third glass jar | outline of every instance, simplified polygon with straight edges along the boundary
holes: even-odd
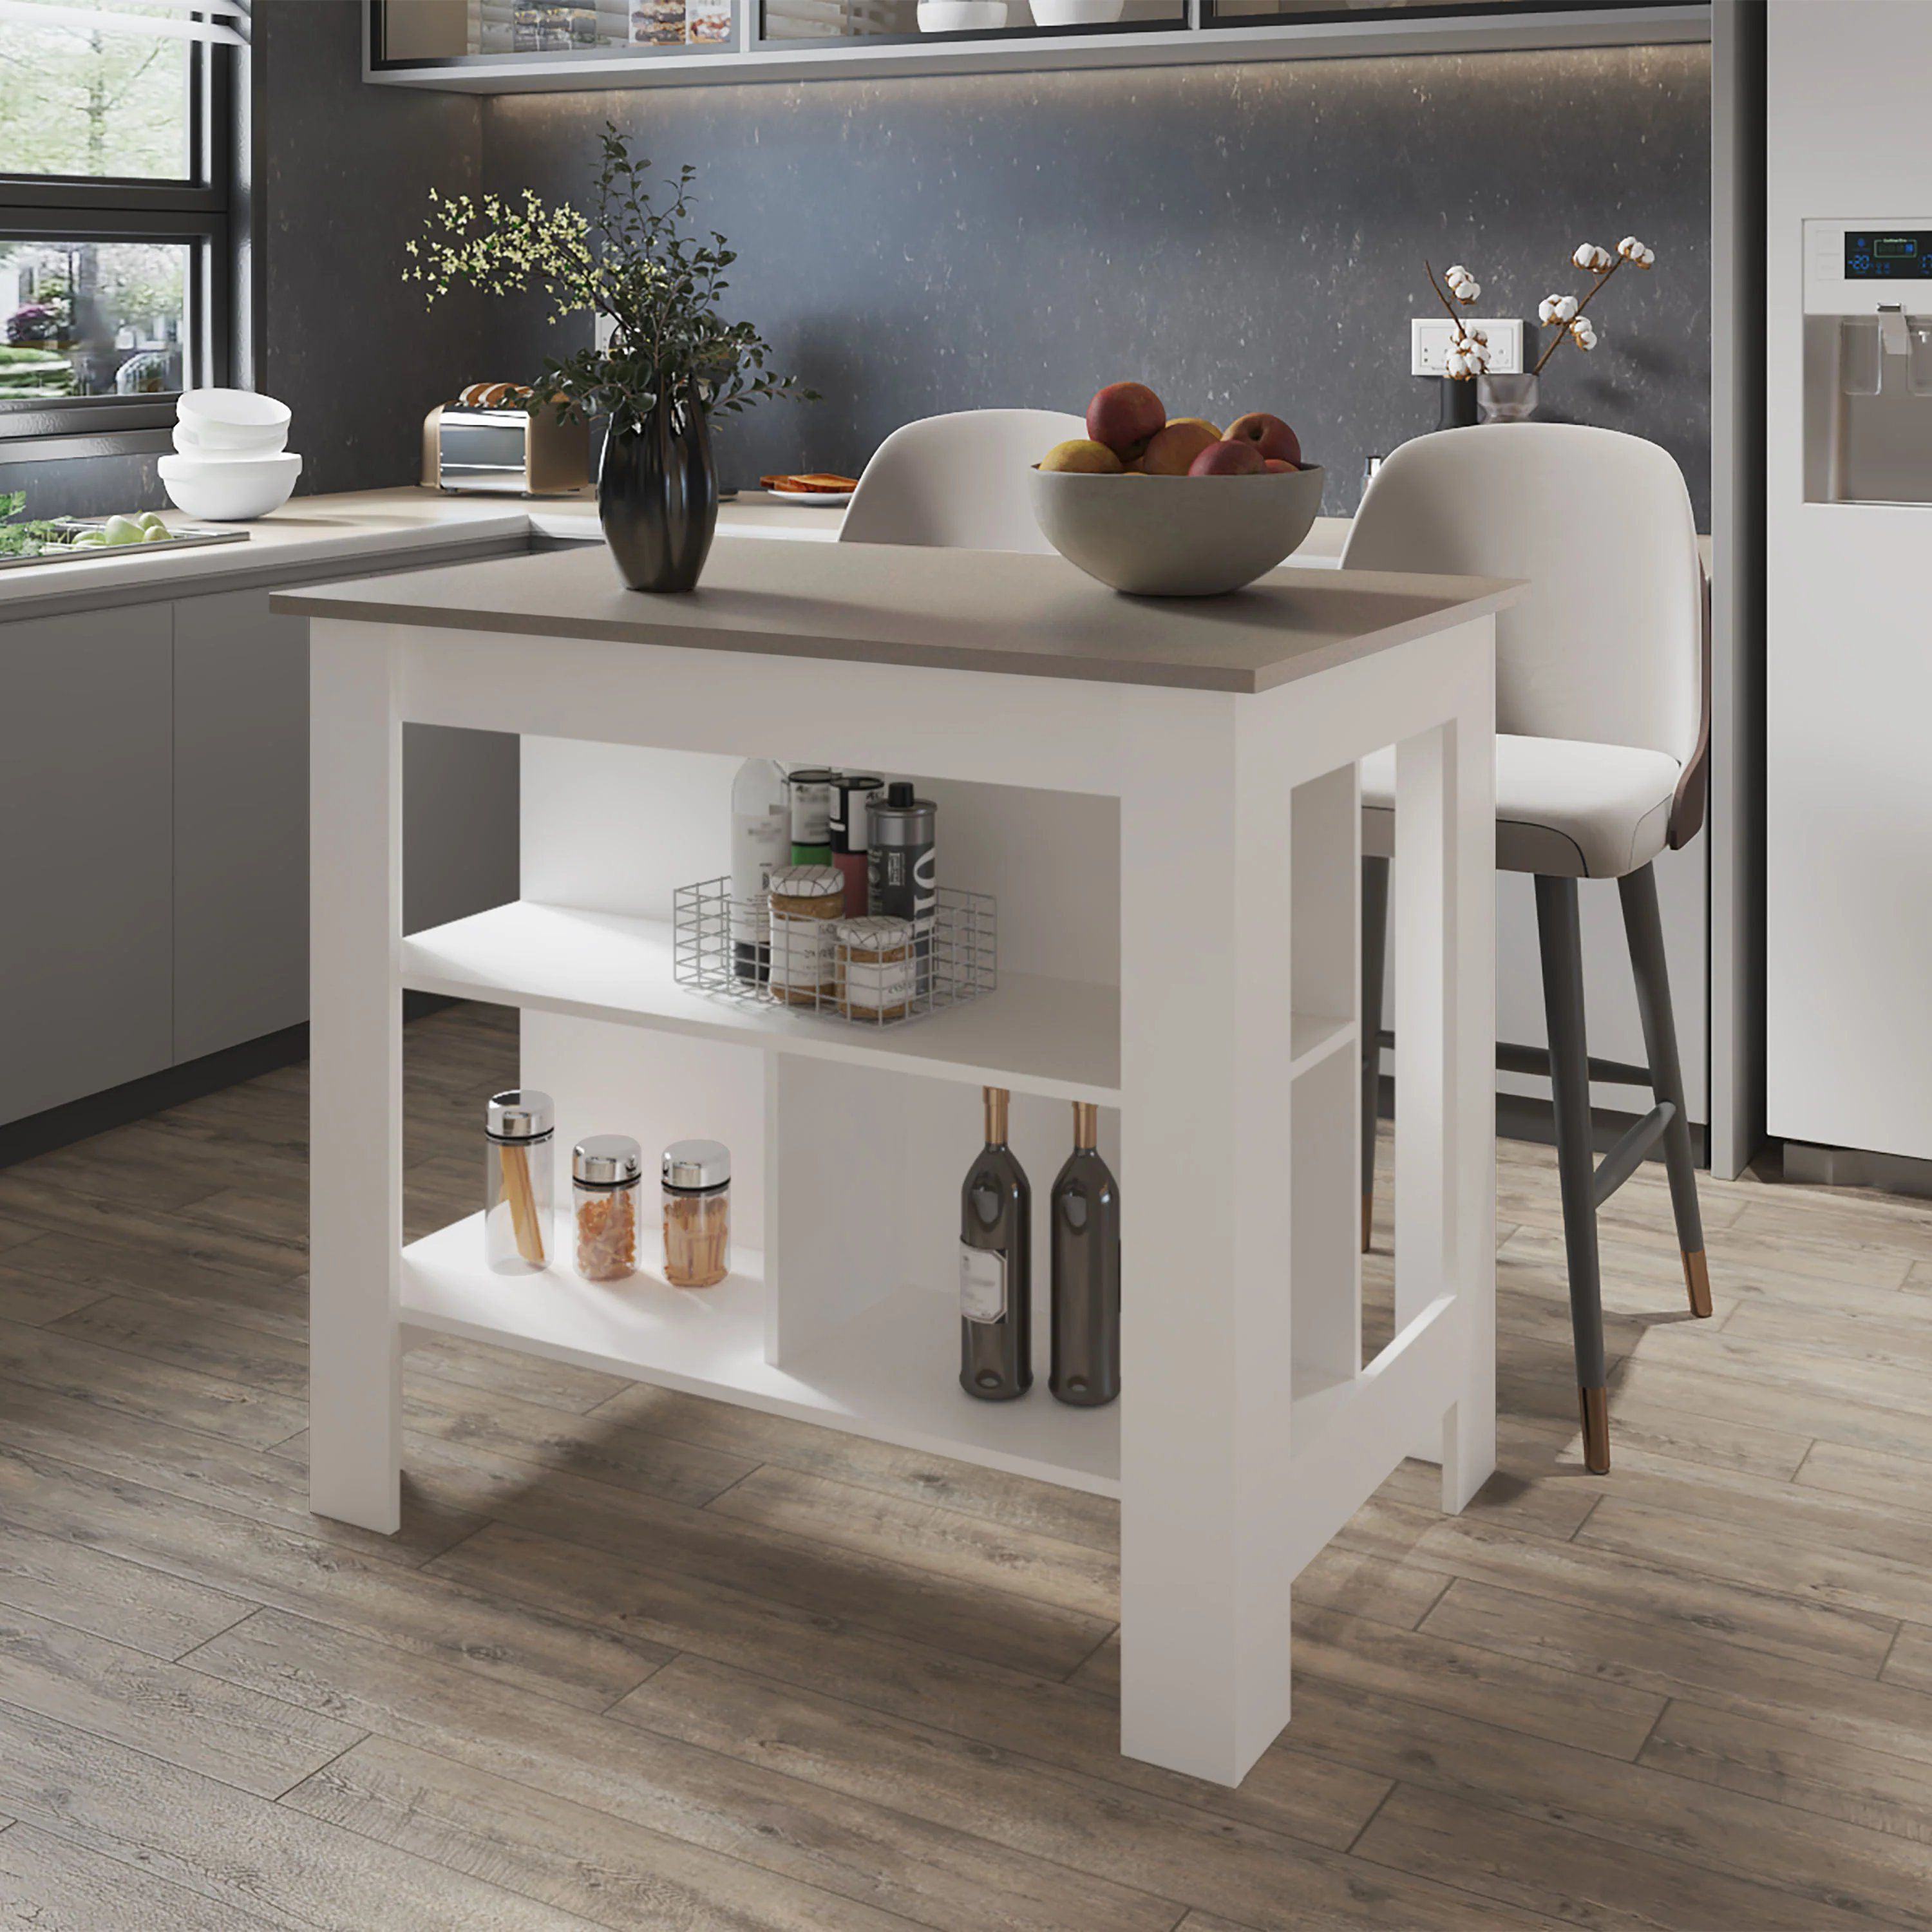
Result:
[[[664,1278],[671,1286],[685,1288],[707,1288],[724,1280],[729,1269],[730,1154],[724,1144],[714,1141],[694,1140],[677,1142],[664,1150],[662,1164]]]

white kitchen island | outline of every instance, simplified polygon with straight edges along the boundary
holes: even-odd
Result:
[[[385,1532],[398,1527],[401,1354],[415,1330],[460,1334],[1110,1496],[1122,1502],[1122,1750],[1174,1770],[1237,1784],[1288,1719],[1292,1582],[1406,1454],[1441,1462],[1444,1508],[1460,1510],[1492,1468],[1492,616],[1517,593],[1494,582],[1285,568],[1232,598],[1135,601],[1104,590],[1056,557],[719,538],[698,592],[652,598],[624,590],[602,549],[586,548],[277,594],[312,627],[312,1504],[320,1513]],[[668,885],[717,874],[729,772],[748,754],[913,778],[940,800],[940,882],[999,894],[1000,984],[980,1000],[881,1032],[695,993],[672,976]],[[400,992],[412,988],[520,1007],[524,1081],[556,1096],[560,1193],[573,1138],[626,1131],[652,1143],[724,1127],[736,1164],[734,1270],[717,1289],[680,1293],[653,1275],[598,1288],[559,1263],[539,1276],[490,1274],[475,1216],[404,1248],[400,1220]],[[983,1084],[1014,1093],[1015,1141],[1041,1206],[1066,1143],[1067,1100],[1096,1102],[1124,1196],[1123,1396],[1111,1408],[1066,1408],[1048,1394],[1042,1351],[1030,1395],[989,1405],[961,1391],[953,1264],[958,1184],[978,1144]],[[1396,872],[1397,1274],[1395,1340],[1364,1363],[1357,1248],[1358,759],[1395,743],[1404,863]],[[401,726],[407,720],[524,735],[522,899],[405,940],[400,918]],[[1036,1302],[1046,1301],[1046,1246],[1036,1232]]]

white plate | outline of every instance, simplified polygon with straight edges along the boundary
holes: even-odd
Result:
[[[844,507],[850,502],[854,492],[783,492],[760,488],[741,489],[737,494],[738,502],[766,502],[787,505],[825,507]]]

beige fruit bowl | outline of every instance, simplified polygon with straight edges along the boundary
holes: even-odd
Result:
[[[1324,476],[1321,467],[1246,476],[1178,477],[1029,470],[1028,482],[1035,517],[1044,536],[1060,554],[1090,576],[1119,591],[1142,596],[1202,596],[1226,593],[1245,586],[1282,562],[1305,540],[1320,510]]]

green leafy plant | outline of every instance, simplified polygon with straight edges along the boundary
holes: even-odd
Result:
[[[750,322],[726,321],[719,308],[735,255],[721,233],[691,232],[691,202],[695,170],[686,164],[653,193],[646,179],[650,160],[634,158],[614,125],[606,124],[592,213],[587,217],[568,202],[547,204],[527,188],[520,201],[431,194],[423,237],[405,244],[412,262],[404,278],[424,284],[430,304],[460,284],[495,296],[540,289],[553,302],[552,322],[586,313],[608,323],[609,344],[546,361],[521,406],[533,413],[552,407],[565,420],[607,416],[619,433],[638,428],[663,396],[692,398],[706,414],[734,413],[770,398],[819,400],[795,378],[768,369],[769,346]]]
[[[26,499],[24,491],[0,492],[0,556],[29,556],[38,555],[44,548],[61,544],[64,540],[58,524],[37,520],[14,522],[25,508]]]

